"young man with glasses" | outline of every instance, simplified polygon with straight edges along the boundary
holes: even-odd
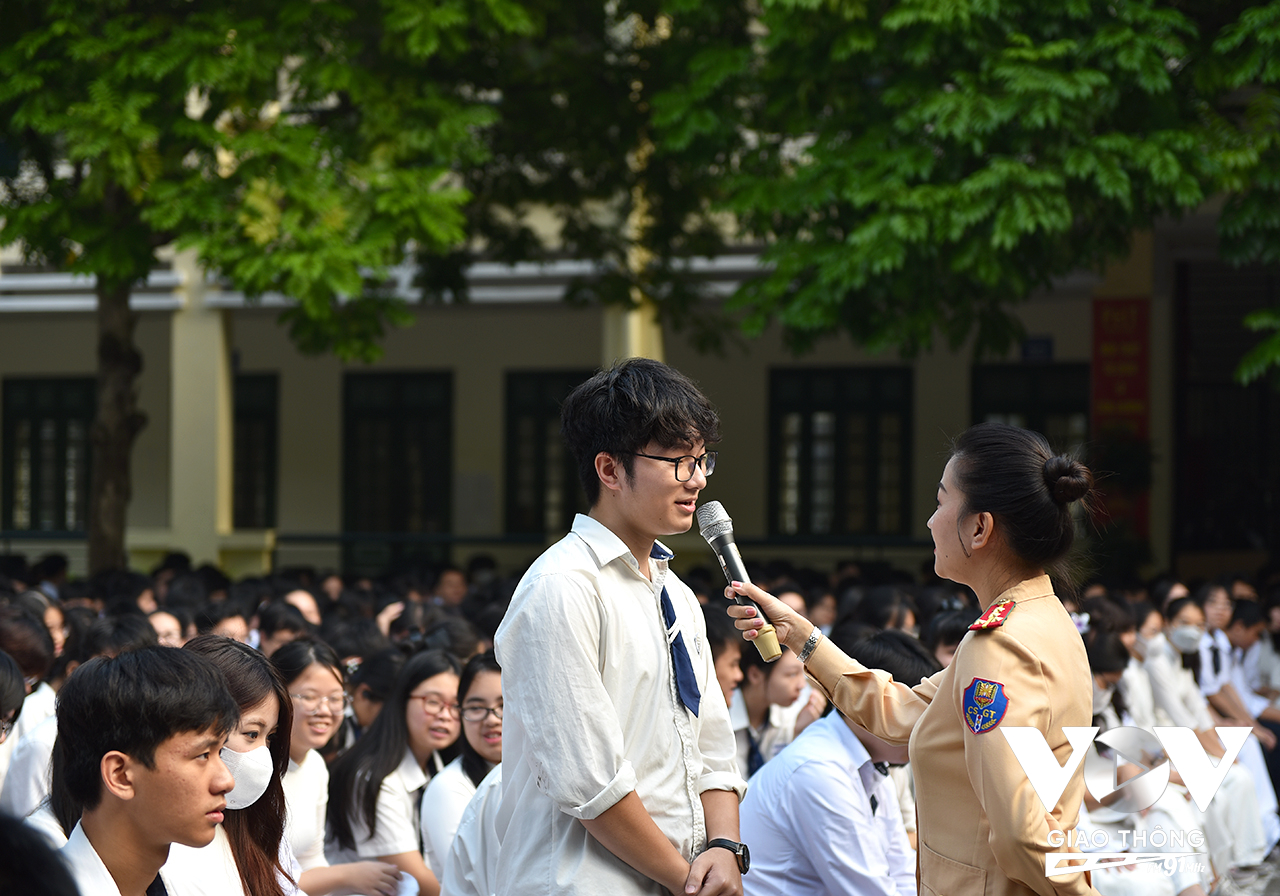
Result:
[[[562,429],[592,509],[576,518],[571,532],[536,561],[523,578],[495,640],[506,704],[497,894],[660,894],[740,894],[748,858],[738,839],[738,804],[746,788],[734,758],[735,742],[706,637],[703,613],[692,591],[667,569],[673,554],[657,538],[689,531],[700,492],[714,468],[715,454],[706,448],[719,437],[718,415],[694,384],[676,370],[650,360],[632,359],[594,376],[571,393],[562,407]]]

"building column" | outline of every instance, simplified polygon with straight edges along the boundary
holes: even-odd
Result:
[[[190,554],[194,564],[221,562],[221,539],[232,534],[232,378],[227,313],[206,305],[204,274],[193,251],[178,253],[173,268],[184,277],[178,292],[182,305],[171,318],[171,433],[170,526],[173,543]]]

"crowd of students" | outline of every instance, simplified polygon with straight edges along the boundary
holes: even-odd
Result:
[[[237,581],[173,555],[150,576],[124,572],[71,582],[56,556],[30,569],[9,560],[0,591],[0,841],[18,861],[0,872],[3,892],[142,894],[492,894],[499,839],[495,817],[502,780],[503,677],[491,645],[517,579],[500,577],[489,559],[375,580],[302,571]],[[1266,574],[1186,585],[1170,577],[1120,589],[1091,584],[1071,604],[1094,677],[1096,726],[1190,727],[1211,755],[1224,755],[1214,726],[1248,726],[1253,733],[1208,810],[1199,811],[1177,779],[1151,811],[1126,816],[1087,796],[1080,827],[1105,834],[1160,826],[1204,833],[1208,862],[1150,875],[1124,870],[1096,872],[1093,885],[1102,894],[1231,892],[1265,876],[1265,858],[1280,839],[1276,791],[1280,762],[1280,577]],[[792,653],[766,665],[726,617],[718,571],[694,568],[683,577],[705,604],[706,635],[736,739],[738,766],[751,783],[741,810],[742,839],[753,843],[753,871],[742,878],[745,893],[915,893],[915,808],[905,749],[882,742],[830,708]],[[813,621],[837,646],[865,665],[913,683],[946,666],[980,612],[972,593],[940,580],[918,585],[902,572],[847,563],[830,576],[780,563],[752,569],[754,578]],[[61,850],[71,877],[40,861],[41,845]],[[819,795],[793,805],[795,793]]]

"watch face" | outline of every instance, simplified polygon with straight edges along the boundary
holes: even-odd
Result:
[[[744,874],[749,870],[750,864],[750,853],[749,849],[745,843],[740,844],[739,862],[740,872]]]

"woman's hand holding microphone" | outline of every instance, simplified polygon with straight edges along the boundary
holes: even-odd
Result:
[[[725,596],[731,600],[738,596],[746,597],[758,604],[774,627],[779,641],[799,655],[814,628],[813,624],[790,607],[751,583],[734,582],[725,589]],[[758,631],[766,623],[753,606],[734,604],[727,608],[728,614],[735,619],[735,627],[744,632],[746,640],[754,640]]]

